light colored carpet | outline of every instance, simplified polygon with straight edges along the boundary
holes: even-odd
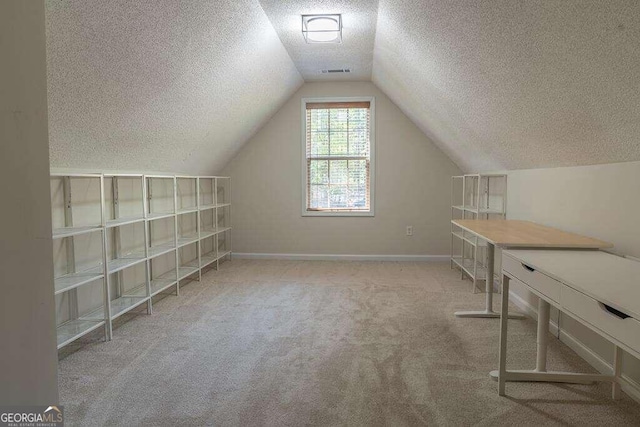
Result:
[[[499,321],[487,319],[456,319],[454,310],[482,308],[485,295],[470,293],[470,285],[445,263],[348,262],[234,260],[182,288],[180,297],[168,296],[154,304],[154,315],[127,315],[118,325],[112,342],[104,343],[94,336],[64,350],[59,368],[61,402],[65,407],[68,425],[227,425],[231,426],[370,425],[490,426],[501,425],[640,425],[640,406],[625,395],[619,403],[609,399],[610,385],[583,385],[508,383],[506,397],[498,397],[496,384],[487,373],[497,367]],[[529,368],[535,365],[535,321],[510,321],[509,368]],[[549,369],[595,372],[592,368],[554,337],[549,344]]]

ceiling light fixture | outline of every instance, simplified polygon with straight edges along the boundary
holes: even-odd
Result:
[[[328,15],[302,15],[302,31],[304,39],[308,43],[342,43],[342,20],[340,14],[330,14]]]

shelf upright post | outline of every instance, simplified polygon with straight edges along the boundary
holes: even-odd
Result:
[[[466,214],[467,198],[466,189],[467,175],[463,175],[462,182],[463,180],[463,189],[462,206],[463,212],[462,214],[463,218],[466,218]],[[462,265],[464,265],[465,251],[465,243],[464,238],[461,242],[461,259]],[[461,268],[461,279],[464,279],[464,270],[465,269]]]
[[[228,234],[228,242],[229,246],[228,250],[229,254],[229,260],[232,261],[232,235],[233,231],[232,212],[233,207],[232,203],[231,194],[232,196],[231,187],[232,183],[230,177],[228,177],[228,195],[227,199],[229,204],[229,214],[228,227],[232,227]]]
[[[64,206],[65,226],[67,227],[73,227],[73,222],[71,184],[70,176],[63,176],[63,188]],[[70,236],[65,238],[64,237],[64,242],[66,253],[67,273],[71,273],[75,272],[75,257],[74,238]],[[76,288],[69,291],[69,314],[71,319],[78,319],[78,307],[77,288]]]
[[[113,205],[114,219],[120,219],[119,198],[119,184],[117,175],[112,177],[113,199]],[[121,230],[119,226],[113,227],[114,242],[114,246],[112,249],[112,254],[115,259],[119,258],[122,252],[121,241]],[[117,295],[118,299],[124,295],[123,279],[124,281],[124,270],[117,271],[117,286],[118,290]]]
[[[100,194],[101,216],[102,237],[103,249],[102,247],[103,256],[104,288],[104,297],[105,301],[104,306],[105,334],[105,340],[108,341],[112,340],[113,333],[111,315],[111,311],[110,282],[110,278],[108,266],[108,250],[106,220],[106,216],[105,212],[106,208],[105,185],[104,174],[100,174]]]
[[[503,200],[503,204],[502,211],[504,220],[505,219],[507,219],[506,215],[507,211],[507,202],[508,190],[507,192],[508,182],[506,174],[503,178],[504,186],[503,195],[502,202]]]
[[[451,182],[451,216],[453,220],[455,208],[453,207],[455,204],[455,177],[452,177]],[[454,227],[452,223],[450,224],[451,238],[451,245],[450,256],[451,254],[450,263],[450,268],[452,269],[454,268],[454,264],[453,260],[454,256],[454,234],[453,236]]]
[[[175,254],[175,261],[176,283],[176,296],[180,296],[179,285],[179,259],[178,236],[178,194],[177,177],[173,175],[173,184],[174,206],[174,232]]]
[[[215,233],[213,242],[214,246],[215,266],[216,272],[219,268],[219,264],[218,247],[219,242],[218,235],[219,237],[218,230],[218,205],[221,203],[218,199],[218,177],[215,177],[212,184],[213,185],[214,201],[215,208],[213,214],[213,219],[214,231]]]
[[[142,212],[145,219],[142,223],[144,227],[144,235],[145,243],[144,256],[146,259],[145,264],[145,274],[147,294],[149,298],[147,302],[147,314],[151,315],[153,311],[151,298],[150,277],[150,265],[151,261],[149,259],[150,233],[149,226],[150,228],[152,222],[148,221],[147,208],[148,204],[147,195],[150,199],[150,190],[148,194],[147,191],[148,191],[146,175],[142,175],[141,178],[142,200]]]
[[[491,178],[489,177],[487,177],[486,188],[485,195],[486,193],[486,207],[487,211],[489,211],[490,207],[490,184]],[[489,219],[489,214],[487,213],[486,217]]]
[[[198,281],[200,282],[202,278],[201,249],[201,214],[200,207],[201,203],[200,196],[200,177],[195,177],[196,189],[196,229],[198,236],[198,240],[196,246],[197,255],[198,263]]]

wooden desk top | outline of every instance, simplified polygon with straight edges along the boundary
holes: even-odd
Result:
[[[587,237],[540,225],[529,221],[513,220],[452,220],[453,224],[499,247],[510,247],[515,248],[519,247],[538,248],[567,248],[596,249],[609,248],[613,246],[611,243]]]

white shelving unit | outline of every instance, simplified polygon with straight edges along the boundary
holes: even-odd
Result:
[[[451,211],[452,219],[506,219],[507,192],[507,176],[503,174],[469,174],[452,177],[452,204]],[[477,292],[477,282],[487,280],[486,273],[487,254],[486,247],[486,242],[456,226],[451,223],[451,268],[458,268],[461,272],[462,278],[468,277],[472,283],[473,293]],[[497,275],[493,278],[500,280]]]
[[[51,175],[52,218],[53,224],[54,279],[57,316],[58,349],[103,326],[106,340],[111,340],[113,332],[113,320],[137,307],[147,304],[147,314],[152,314],[152,297],[175,287],[175,294],[179,295],[180,286],[188,280],[201,280],[203,268],[218,268],[220,260],[231,257],[231,218],[230,177],[126,174],[56,174]]]
[[[109,338],[108,317],[105,309],[108,299],[105,283],[107,274],[105,260],[105,240],[103,194],[103,176],[98,174],[85,174],[63,175],[53,174],[50,181],[52,212],[54,275],[54,290],[56,309],[57,347],[60,348],[80,337],[100,327],[104,327],[105,340]]]

